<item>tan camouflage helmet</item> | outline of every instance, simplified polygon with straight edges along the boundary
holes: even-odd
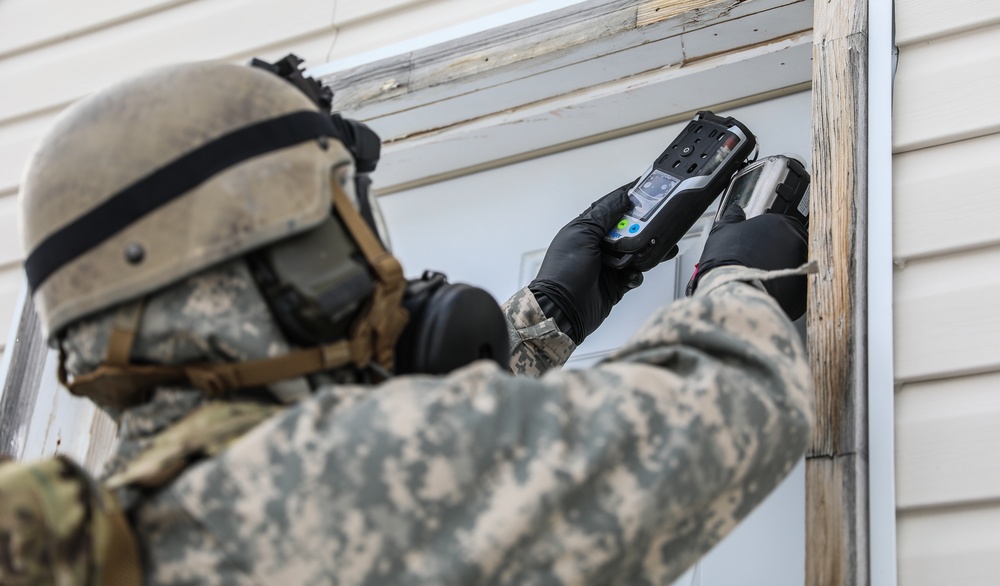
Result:
[[[28,280],[45,333],[51,343],[63,327],[82,317],[146,294],[217,263],[316,226],[331,214],[331,169],[353,174],[352,158],[328,118],[304,93],[278,76],[255,67],[207,62],[162,68],[114,85],[73,105],[60,116],[29,161],[22,184],[21,217]],[[346,190],[354,182],[344,180]]]

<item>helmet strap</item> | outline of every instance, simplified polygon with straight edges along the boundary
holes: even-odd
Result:
[[[393,371],[393,359],[396,343],[410,316],[402,304],[406,283],[400,263],[394,256],[385,250],[381,242],[358,211],[351,203],[337,180],[333,178],[331,182],[335,210],[375,274],[376,284],[370,305],[364,316],[358,321],[352,334],[352,339],[369,339],[371,344],[364,344],[371,348],[374,354],[374,361],[388,371]],[[366,359],[361,363],[356,362],[357,367],[365,367],[371,360]]]

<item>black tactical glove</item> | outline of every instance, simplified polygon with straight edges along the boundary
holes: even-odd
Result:
[[[784,215],[767,213],[747,220],[743,208],[734,204],[725,211],[718,225],[713,228],[704,248],[693,283],[695,288],[700,279],[711,270],[720,266],[737,265],[766,270],[797,268],[807,261],[807,230],[798,220]],[[769,294],[776,299],[788,316],[794,321],[805,313],[807,281],[805,276],[792,276],[762,281]]]
[[[642,274],[634,269],[613,269],[604,265],[601,259],[602,239],[632,205],[626,193],[634,181],[610,193],[592,204],[590,208],[559,231],[548,248],[537,277],[528,285],[546,316],[554,319],[561,329],[578,345],[604,321],[613,307],[629,289],[637,287],[642,281]]]

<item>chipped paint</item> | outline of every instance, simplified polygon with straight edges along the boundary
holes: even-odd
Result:
[[[639,4],[638,9],[636,26],[641,27],[660,22],[684,14],[709,8],[716,8],[713,12],[716,17],[723,16],[745,0],[649,0]]]

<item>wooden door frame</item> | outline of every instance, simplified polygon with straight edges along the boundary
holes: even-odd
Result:
[[[832,0],[814,5],[812,160],[813,169],[810,220],[810,256],[819,262],[820,274],[810,277],[807,325],[807,341],[816,388],[816,427],[806,458],[807,585],[865,584],[869,583],[868,534],[868,454],[866,314],[867,310],[868,94],[868,3],[862,0]]]

